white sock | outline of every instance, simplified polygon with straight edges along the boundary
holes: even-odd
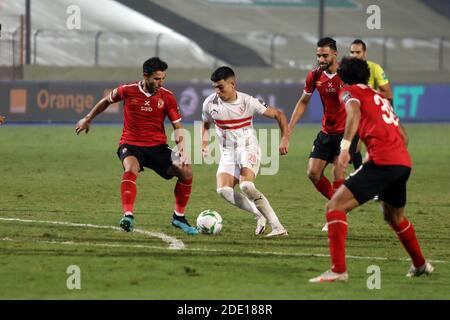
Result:
[[[267,199],[260,191],[256,189],[254,183],[249,181],[244,181],[240,183],[240,187],[243,193],[255,204],[257,209],[262,213],[269,222],[272,228],[272,229],[277,228],[283,228],[276,214]]]
[[[185,215],[184,213],[180,213],[175,210],[174,211],[175,215],[181,217]]]
[[[258,218],[262,216],[262,215],[258,210],[255,204],[246,197],[240,193],[235,191],[233,188],[225,186],[217,189],[217,193],[227,201],[232,204],[242,209],[251,213],[255,214],[256,218]]]

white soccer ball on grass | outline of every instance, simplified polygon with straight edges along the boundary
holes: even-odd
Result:
[[[205,234],[219,234],[222,228],[222,218],[220,214],[216,211],[211,209],[207,209],[207,210],[202,211],[199,215],[197,219],[197,227],[199,231]]]

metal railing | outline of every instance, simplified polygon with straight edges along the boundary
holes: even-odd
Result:
[[[450,70],[450,38],[446,37],[432,37],[428,38],[410,37],[402,37],[385,35],[381,37],[362,37],[367,44],[368,48],[369,59],[374,60],[381,64],[386,69],[396,69],[421,68],[425,70]],[[266,60],[271,65],[275,67],[308,69],[315,64],[315,52],[317,38],[301,35],[283,34],[276,33],[258,37],[260,41],[249,41],[249,35],[240,35],[241,42],[244,43],[258,51]],[[335,36],[338,46],[339,56],[349,55],[349,46],[353,40],[361,37],[357,35],[353,36]],[[239,35],[234,34],[229,36],[239,39]]]
[[[152,55],[175,56],[186,60],[181,64],[185,67],[201,67],[202,63],[199,58],[197,65],[191,63],[199,53],[188,48],[186,43],[184,47],[169,41],[170,35],[165,34],[133,33],[102,31],[49,30],[38,29],[32,32],[32,63],[49,65],[120,66],[130,66],[143,59],[135,55],[141,54],[146,57]],[[381,37],[362,37],[368,46],[369,59],[376,61],[387,69],[446,70],[450,70],[450,38],[444,37],[419,38],[409,37],[394,37],[389,35]],[[315,37],[306,35],[257,32],[225,34],[228,38],[247,46],[258,52],[267,63],[276,68],[286,68],[309,69],[315,64]],[[21,45],[20,28],[10,33],[3,33],[0,39],[0,65],[16,66],[21,64]],[[341,56],[347,54],[351,41],[359,36],[335,36]],[[203,67],[213,67],[217,65],[218,59],[213,57],[207,63],[203,63]]]
[[[194,42],[184,41],[171,34],[163,33],[141,33],[101,31],[55,30],[38,29],[31,32],[31,63],[36,65],[105,66],[136,66],[136,60],[140,62],[149,57],[161,55],[175,57],[176,61],[185,59],[184,64],[187,66],[191,65],[195,67],[209,67],[218,65],[218,59],[198,50]],[[12,32],[3,32],[0,42],[0,65],[13,66],[21,65],[20,44],[24,41],[19,28]]]

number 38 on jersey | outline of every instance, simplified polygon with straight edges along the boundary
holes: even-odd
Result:
[[[393,124],[398,127],[399,121],[398,117],[395,114],[391,105],[387,99],[382,97],[378,94],[375,94],[373,97],[374,101],[377,106],[381,105],[381,109],[384,113],[382,115],[383,120],[388,124]]]

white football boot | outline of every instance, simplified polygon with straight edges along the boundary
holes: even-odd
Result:
[[[257,223],[257,225],[255,231],[255,235],[259,235],[263,234],[266,228],[266,223],[267,221],[265,217],[261,215],[262,216],[256,217]]]
[[[314,278],[309,279],[309,282],[312,283],[332,282],[344,282],[348,281],[348,274],[347,272],[341,273],[336,273],[331,270],[328,270],[319,276]]]
[[[428,262],[424,262],[426,263],[422,266],[418,268],[416,268],[413,264],[410,268],[406,275],[406,277],[418,277],[424,274],[427,275],[431,275],[433,272],[434,271],[434,267]]]
[[[267,237],[284,236],[288,236],[288,232],[285,228],[281,226],[282,227],[274,228],[273,228],[271,232],[264,237]]]

